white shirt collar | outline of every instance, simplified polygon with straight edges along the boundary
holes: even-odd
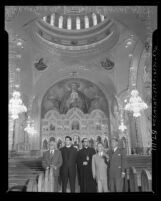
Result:
[[[103,154],[103,150],[102,152],[98,152],[99,156],[102,156]]]
[[[114,153],[116,151],[118,147],[115,147],[114,149]]]
[[[54,153],[55,150],[50,150],[50,153]]]
[[[65,147],[67,147],[67,148],[71,147],[71,145]]]

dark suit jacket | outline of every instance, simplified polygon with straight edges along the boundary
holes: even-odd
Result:
[[[50,151],[49,150],[43,153],[42,165],[44,169],[45,169],[51,165],[53,165],[57,167],[56,171],[53,167],[53,172],[54,176],[58,176],[59,174],[59,169],[62,164],[63,160],[62,162],[62,155],[60,151],[59,150],[55,150],[54,153],[55,154],[50,154]]]
[[[115,152],[111,151],[109,152],[110,158],[110,165],[109,174],[110,178],[115,178],[113,177],[117,178],[121,177],[121,172],[124,172],[126,167],[125,149],[116,148],[118,149]]]
[[[62,175],[64,173],[69,169],[74,172],[72,173],[75,174],[76,170],[76,166],[77,156],[78,152],[76,148],[72,146],[68,149],[70,149],[69,152],[69,159],[67,155],[67,150],[68,148],[64,146],[64,148],[63,146],[60,150],[62,154],[63,162],[62,166],[61,167],[61,171]]]

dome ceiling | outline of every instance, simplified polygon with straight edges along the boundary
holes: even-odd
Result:
[[[42,19],[44,22],[48,24],[52,27],[56,27],[61,29],[74,30],[76,31],[77,30],[87,29],[91,27],[96,26],[100,23],[105,20],[106,16],[103,15],[99,13],[95,12],[92,13],[92,12],[86,14],[76,13],[63,14],[56,12],[55,13],[45,16]]]
[[[63,15],[56,13],[49,15],[41,18],[40,20],[36,21],[36,28],[34,28],[35,32],[34,33],[37,38],[42,42],[47,44],[49,48],[54,48],[69,52],[76,53],[79,51],[93,49],[99,46],[102,46],[106,41],[106,46],[108,46],[114,45],[117,41],[119,37],[119,32],[118,34],[117,26],[112,19],[110,19],[100,14],[96,13],[91,13],[84,15]]]

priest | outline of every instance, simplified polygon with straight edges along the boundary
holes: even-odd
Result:
[[[92,157],[95,153],[95,152],[94,148],[90,148],[89,145],[88,139],[86,138],[85,137],[82,141],[83,148],[80,150],[79,150],[77,158],[78,175],[78,179],[80,187],[80,192],[96,192],[96,183],[94,179],[93,180],[92,171]]]

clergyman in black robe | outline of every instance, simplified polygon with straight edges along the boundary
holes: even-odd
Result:
[[[80,150],[79,150],[77,158],[78,176],[78,180],[80,187],[80,192],[97,192],[97,189],[96,182],[93,178],[92,171],[92,157],[95,153],[95,151],[94,149],[89,147],[88,144],[88,140],[89,139],[85,138],[82,140],[83,148]]]

